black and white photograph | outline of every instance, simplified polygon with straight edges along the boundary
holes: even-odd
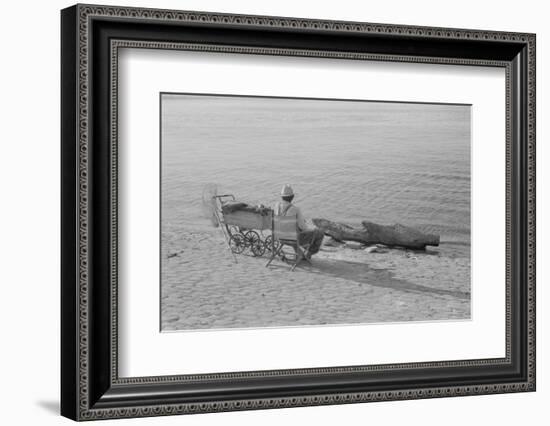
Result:
[[[421,321],[471,320],[471,104],[461,104],[226,95],[203,93],[160,93],[160,328],[162,332],[300,326],[343,325]]]

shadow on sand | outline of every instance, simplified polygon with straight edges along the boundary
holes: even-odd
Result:
[[[298,265],[296,271],[300,270],[336,278],[341,278],[363,284],[402,291],[439,296],[448,296],[460,299],[470,300],[470,293],[461,291],[440,289],[416,284],[402,279],[396,278],[390,270],[372,268],[364,263],[334,259],[312,258],[312,264],[302,262]],[[283,265],[279,260],[278,266],[283,268]],[[288,268],[287,263],[284,267]]]

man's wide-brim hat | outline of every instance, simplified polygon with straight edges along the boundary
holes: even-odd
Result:
[[[285,184],[287,185],[284,185],[281,191],[281,196],[285,197],[286,196],[290,196],[294,195],[294,193],[292,188],[289,184]]]

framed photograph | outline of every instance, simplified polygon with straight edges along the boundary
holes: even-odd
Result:
[[[535,390],[535,35],[518,33],[85,5],[77,5],[61,11],[62,87],[62,293],[61,413],[68,418],[84,420],[458,396]]]

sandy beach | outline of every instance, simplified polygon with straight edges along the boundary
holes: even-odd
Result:
[[[169,248],[163,253],[164,271],[161,301],[162,331],[209,329],[310,325],[470,319],[470,288],[469,284],[470,262],[468,257],[443,255],[439,249],[422,252],[399,249],[385,249],[371,253],[364,249],[324,246],[309,264],[302,262],[294,272],[290,272],[288,264],[276,259],[269,268],[265,267],[268,257],[254,257],[246,252],[237,256],[238,264],[234,261],[226,246],[220,230],[204,226],[182,235],[176,246]],[[209,267],[204,266],[207,255]]]

